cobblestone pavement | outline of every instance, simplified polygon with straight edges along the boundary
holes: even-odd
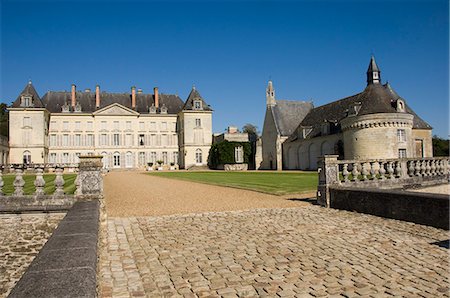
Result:
[[[18,215],[14,214],[0,215],[0,297],[6,297],[21,277],[29,265],[50,236],[53,231],[65,215],[61,213],[41,214],[24,214]]]
[[[257,297],[355,296],[374,297],[398,296],[415,297],[449,297],[449,262],[447,249],[430,243],[449,239],[449,233],[435,228],[361,214],[312,206],[298,208],[264,209],[150,217],[108,218],[108,242],[101,255],[101,293],[103,297],[182,297]]]

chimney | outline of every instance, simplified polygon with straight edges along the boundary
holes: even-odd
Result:
[[[71,106],[74,108],[76,104],[76,85],[74,84],[72,84],[71,91]]]
[[[159,108],[159,96],[158,87],[154,87],[154,93],[155,107],[158,108]]]
[[[135,109],[136,107],[136,87],[134,86],[132,87],[131,88],[131,93],[132,105],[132,109]]]
[[[95,94],[96,106],[97,110],[100,106],[100,86],[98,85],[96,85],[96,92]]]
[[[91,89],[90,88],[86,88],[85,91],[85,93],[90,93],[91,91]]]
[[[142,94],[143,92],[144,91],[140,88],[138,88],[137,91],[138,94]]]

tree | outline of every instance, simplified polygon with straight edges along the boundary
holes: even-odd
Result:
[[[257,126],[256,126],[252,124],[248,123],[244,125],[242,129],[243,133],[248,133],[250,142],[255,142],[258,137]]]
[[[441,138],[436,135],[434,135],[432,139],[433,149],[433,156],[449,156],[449,141],[450,140]]]
[[[7,110],[7,105],[4,103],[0,103],[0,135],[4,136],[8,136],[9,134],[9,114]]]

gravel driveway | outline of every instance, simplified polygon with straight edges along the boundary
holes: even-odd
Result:
[[[123,172],[110,172],[105,176],[104,185],[107,213],[111,217],[144,216],[150,216],[197,213],[201,212],[247,210],[258,208],[277,208],[296,207],[310,205],[298,199],[312,196],[312,194],[277,196],[250,191],[183,181],[179,180],[163,178],[147,175],[143,172],[121,171]]]

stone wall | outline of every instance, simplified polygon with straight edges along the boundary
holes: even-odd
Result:
[[[344,188],[337,188],[331,187],[329,191],[330,193],[330,207],[332,208],[359,212],[389,218],[407,221],[439,228],[449,230],[449,206],[450,200],[448,195],[424,193],[409,192],[398,190],[364,189]]]

